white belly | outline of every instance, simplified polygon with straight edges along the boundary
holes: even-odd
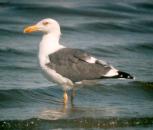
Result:
[[[59,44],[57,40],[58,39],[56,39],[50,35],[44,35],[44,36],[39,46],[39,59],[40,65],[43,71],[43,73],[48,80],[52,82],[56,83],[62,86],[64,90],[65,89],[68,89],[72,88],[73,84],[71,80],[70,80],[65,77],[64,77],[56,72],[57,71],[53,70],[46,65],[47,63],[51,63],[50,62],[48,55],[53,53],[63,48],[65,48],[65,47]]]
[[[63,87],[64,90],[70,89],[74,86],[73,85],[72,81],[65,77],[64,77],[56,72],[56,71],[50,68],[45,65],[41,66],[41,67],[43,71],[44,76],[50,81],[58,84]]]

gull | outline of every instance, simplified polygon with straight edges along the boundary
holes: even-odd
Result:
[[[126,79],[133,79],[134,77],[130,75],[131,74],[119,70],[102,60],[97,59],[96,57],[81,49],[71,48],[69,48],[61,44],[60,43],[61,30],[60,27],[59,23],[55,20],[50,18],[46,18],[33,25],[29,26],[24,29],[24,33],[30,33],[40,31],[38,32],[43,32],[43,36],[41,41],[39,45],[39,54],[38,54],[40,66],[46,78],[50,81],[58,84],[62,87],[64,92],[63,96],[64,100],[64,105],[66,105],[68,101],[68,96],[67,92],[69,89],[73,89],[76,85],[85,83],[83,82],[86,81],[91,81],[105,79],[112,78],[121,79],[119,78]]]

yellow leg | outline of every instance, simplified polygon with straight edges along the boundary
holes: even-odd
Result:
[[[66,91],[64,91],[64,96],[63,94],[64,100],[64,105],[67,105],[68,100],[68,96]]]

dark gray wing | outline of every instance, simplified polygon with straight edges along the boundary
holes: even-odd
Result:
[[[106,73],[111,69],[111,66],[110,66],[106,64],[101,62],[102,61],[97,60],[96,59],[94,63],[91,63],[89,62],[92,57],[92,56],[84,51],[79,49],[64,48],[54,53],[49,55],[50,63],[47,64],[47,66],[54,70],[61,75],[69,79],[74,82],[76,82],[84,80],[92,80],[99,79],[103,78]]]

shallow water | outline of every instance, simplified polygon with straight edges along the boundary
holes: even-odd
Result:
[[[48,130],[52,129],[77,130],[88,130],[93,129],[97,130],[102,129],[119,130],[124,128],[126,130],[153,130],[153,41],[153,3],[149,0],[105,0],[101,1],[95,0],[78,1],[68,0],[64,1],[36,0],[27,1],[11,0],[1,0],[0,5],[0,91],[0,129],[21,130]],[[82,87],[77,90],[73,105],[69,104],[68,108],[63,108],[62,97],[63,92],[59,85],[48,82],[42,75],[38,64],[37,55],[39,41],[41,40],[41,34],[37,33],[28,35],[23,34],[23,28],[28,25],[33,24],[46,17],[50,17],[59,21],[62,29],[62,35],[61,42],[66,46],[85,49],[100,59],[105,60],[116,67],[128,72],[135,76],[136,80],[105,80],[96,85]]]

